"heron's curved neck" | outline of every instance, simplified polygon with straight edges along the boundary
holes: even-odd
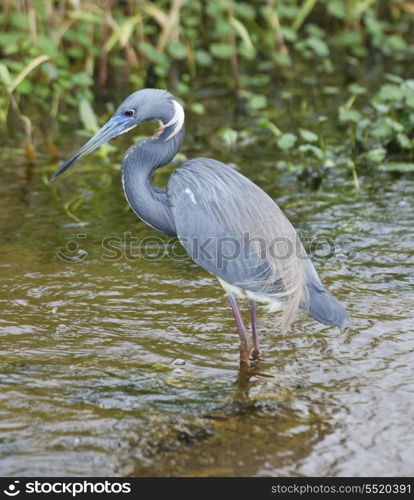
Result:
[[[166,190],[152,185],[152,176],[155,170],[169,163],[180,149],[184,135],[183,129],[170,139],[166,130],[158,137],[153,137],[139,141],[129,148],[124,157],[122,165],[122,180],[124,192],[128,202],[136,214],[148,224],[158,230],[171,236],[176,236],[176,231],[174,221],[168,203]]]

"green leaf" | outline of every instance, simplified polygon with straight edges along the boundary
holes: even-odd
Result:
[[[90,75],[85,72],[80,72],[72,74],[72,83],[81,87],[87,87],[92,86],[94,82]]]
[[[404,130],[404,129],[403,125],[389,117],[387,117],[386,116],[385,121],[390,128],[397,132],[403,132]]]
[[[346,6],[343,0],[330,0],[327,7],[328,8],[328,12],[333,16],[341,20],[346,19]]]
[[[204,105],[200,103],[193,103],[190,108],[193,113],[200,115],[204,114],[205,110]]]
[[[26,95],[32,92],[33,91],[33,87],[31,83],[28,79],[26,79],[21,82],[16,89],[17,93]]]
[[[388,117],[381,117],[380,119],[372,123],[370,130],[370,134],[374,137],[381,140],[385,140],[389,139],[393,136],[393,132],[394,132],[392,127],[388,121]]]
[[[282,34],[284,39],[289,42],[293,42],[297,40],[298,36],[296,32],[290,28],[286,26],[281,26],[281,34]]]
[[[254,48],[247,47],[247,46],[243,44],[238,47],[238,53],[244,58],[248,60],[252,60],[255,58],[256,54],[256,52]]]
[[[414,95],[408,95],[407,97],[406,95],[405,103],[408,107],[414,109]]]
[[[390,84],[386,84],[381,87],[381,88],[379,92],[378,97],[380,100],[387,101],[401,101],[404,97],[404,93],[403,89],[401,85]]]
[[[384,114],[389,112],[390,108],[388,105],[379,102],[373,101],[371,101],[371,103],[375,110],[379,112],[378,113]]]
[[[280,137],[282,134],[278,127],[272,122],[267,118],[260,118],[257,123],[260,128],[269,129],[276,137]]]
[[[361,113],[355,110],[349,109],[351,110],[341,110],[339,116],[339,120],[342,122],[352,122],[357,123],[361,120],[362,116]]]
[[[171,56],[176,59],[178,60],[182,60],[186,58],[187,54],[187,50],[184,44],[178,41],[170,41],[168,45],[168,50]]]
[[[407,47],[407,43],[405,41],[401,36],[397,35],[393,34],[395,35],[389,35],[386,40],[386,46],[389,51],[393,53],[398,52],[404,51]]]
[[[209,66],[212,62],[212,58],[210,54],[204,50],[200,49],[196,51],[195,56],[197,64],[201,66]]]
[[[389,162],[383,166],[384,169],[388,171],[409,172],[414,172],[414,163],[404,162]]]
[[[215,135],[224,145],[230,149],[234,148],[237,142],[238,135],[237,131],[229,127],[223,127],[217,131]]]
[[[381,147],[373,149],[365,154],[366,159],[375,163],[379,163],[383,161],[385,157],[386,153],[385,149]]]
[[[259,94],[253,94],[249,99],[248,103],[250,108],[253,109],[262,109],[266,108],[267,104],[267,100],[266,96]]]
[[[325,155],[323,151],[319,148],[313,145],[309,144],[307,144],[299,146],[299,150],[304,153],[310,152],[311,153],[317,158],[320,160],[323,160]]]
[[[312,23],[310,23],[306,25],[306,32],[310,37],[314,37],[322,39],[325,35],[326,33],[324,29],[317,25]]]
[[[348,86],[348,91],[352,94],[357,95],[361,95],[365,93],[366,93],[366,89],[363,87],[355,83],[353,83]]]
[[[254,19],[257,14],[257,12],[254,6],[248,5],[247,3],[237,2],[233,2],[233,7],[235,14],[239,17],[241,17],[249,20]]]
[[[314,132],[304,129],[300,129],[299,132],[301,137],[304,141],[311,142],[315,142],[318,140],[318,136]]]
[[[295,144],[297,140],[297,136],[291,133],[284,133],[278,138],[277,143],[278,147],[283,150],[287,150],[292,148]]]
[[[328,46],[325,41],[319,38],[314,37],[310,37],[307,41],[307,45],[319,56],[324,57],[329,55],[329,50]]]
[[[169,67],[169,60],[166,54],[157,50],[154,46],[149,43],[145,42],[141,42],[139,45],[140,49],[145,56],[152,61],[160,65],[165,67]]]
[[[210,51],[212,55],[218,58],[227,59],[228,59],[232,56],[233,52],[233,48],[231,44],[223,43],[212,43],[210,46]]]
[[[388,73],[385,76],[385,78],[389,81],[394,83],[401,84],[403,81],[403,79],[399,76]]]
[[[402,133],[398,133],[397,136],[397,141],[401,148],[404,149],[410,149],[412,148],[412,144],[410,139],[406,135]]]
[[[327,85],[322,88],[324,94],[329,95],[337,95],[340,91],[340,90],[337,86]]]
[[[10,75],[9,71],[6,65],[1,63],[0,64],[0,78],[3,83],[7,89],[8,88],[11,87],[12,83],[12,79]]]
[[[376,0],[359,0],[361,1],[353,2],[354,6],[354,13],[355,17],[359,17],[360,16],[370,8],[370,6],[376,2]]]

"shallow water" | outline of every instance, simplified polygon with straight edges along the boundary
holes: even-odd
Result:
[[[43,181],[42,170],[30,170],[13,150],[3,151],[1,159],[0,216],[1,235],[0,280],[0,475],[413,475],[414,430],[414,324],[411,311],[414,300],[414,254],[412,232],[414,213],[414,177],[393,177],[383,172],[361,178],[361,192],[356,192],[349,174],[332,169],[315,192],[293,174],[276,170],[271,150],[262,155],[252,149],[223,152],[223,159],[232,158],[242,171],[273,195],[305,238],[310,236],[317,269],[324,283],[349,309],[355,326],[345,334],[302,316],[287,336],[278,333],[276,318],[259,312],[264,359],[248,370],[239,371],[237,333],[223,293],[214,279],[179,252],[177,257],[139,257],[137,242],[128,243],[128,233],[154,246],[160,236],[127,211],[117,173],[99,177],[91,168],[80,169],[53,188]],[[194,134],[188,135],[187,156],[210,154],[194,143]],[[117,249],[117,259],[109,250],[107,237]],[[95,156],[87,165],[104,162]],[[83,204],[75,208],[79,195]]]

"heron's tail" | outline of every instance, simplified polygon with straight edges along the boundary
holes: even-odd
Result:
[[[351,322],[349,315],[343,306],[331,295],[324,289],[308,282],[307,284],[308,292],[308,300],[306,305],[306,309],[312,317],[321,323],[327,325],[332,325],[340,327],[342,329],[350,326]]]

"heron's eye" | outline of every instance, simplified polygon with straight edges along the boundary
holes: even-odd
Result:
[[[135,112],[134,110],[127,110],[124,112],[125,116],[130,117],[134,116]]]

